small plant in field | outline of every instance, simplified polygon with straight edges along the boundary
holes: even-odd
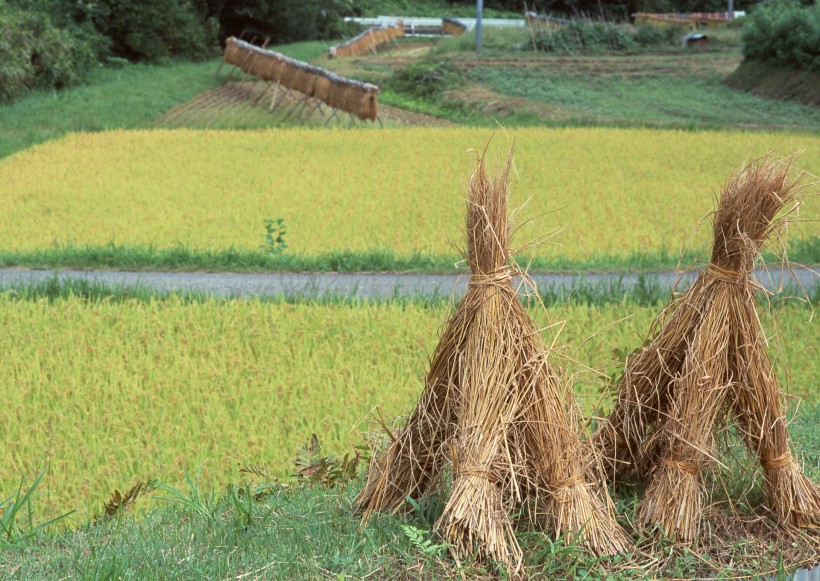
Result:
[[[400,525],[405,535],[415,548],[421,552],[425,557],[432,558],[439,558],[443,557],[450,545],[446,543],[434,543],[430,537],[430,532],[410,525]]]
[[[195,479],[191,478],[187,471],[183,471],[189,490],[187,494],[183,491],[157,481],[149,481],[149,485],[169,495],[165,497],[159,497],[156,499],[171,504],[176,504],[189,509],[207,519],[209,523],[214,523],[217,518],[217,499],[213,493],[203,493],[200,489],[200,481],[202,468],[201,465]]]
[[[331,488],[347,483],[358,475],[358,469],[361,463],[367,463],[366,448],[357,448],[352,455],[349,453],[340,458],[333,455],[322,456],[318,438],[314,433],[307,445],[299,450],[295,461],[296,467],[295,476],[299,479],[314,484],[319,484]]]
[[[42,470],[24,493],[22,482],[18,488],[17,492],[4,500],[0,500],[0,548],[10,548],[19,546],[38,534],[43,529],[69,516],[74,510],[41,524],[34,524],[33,510],[31,500],[46,471]]]
[[[284,218],[276,218],[274,219],[267,219],[264,221],[265,227],[265,243],[259,246],[260,249],[268,253],[275,255],[282,254],[288,246],[284,239],[284,237],[287,231]]]
[[[156,488],[155,484],[151,482],[144,482],[140,481],[124,494],[117,489],[115,489],[109,501],[104,505],[104,514],[94,518],[94,522],[99,522],[122,514],[140,497],[150,493]]]

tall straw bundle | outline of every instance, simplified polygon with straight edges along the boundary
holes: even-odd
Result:
[[[280,77],[279,82],[286,87],[296,89],[296,78],[301,75],[301,71],[293,62],[285,61],[280,73]]]
[[[606,488],[595,487],[587,475],[596,473],[592,454],[578,439],[575,404],[568,386],[548,361],[548,351],[515,292],[508,242],[507,206],[510,160],[495,179],[488,178],[482,158],[470,182],[467,210],[467,260],[472,272],[465,296],[449,320],[433,353],[422,396],[403,429],[391,437],[391,445],[372,462],[365,486],[355,503],[366,519],[376,511],[397,512],[404,506],[406,497],[419,499],[442,486],[445,468],[451,469],[453,480],[446,505],[436,526],[458,554],[470,554],[474,550],[517,568],[523,559],[509,515],[514,507],[526,508],[532,521],[545,515],[555,533],[577,535],[596,554],[611,554],[625,550],[630,542],[615,521]]]
[[[225,49],[223,58],[226,63],[239,66],[242,62],[242,49],[238,45],[234,43],[235,37],[231,37],[226,40]]]
[[[716,423],[729,417],[735,420],[744,435],[746,446],[760,458],[769,508],[781,524],[804,528],[820,520],[820,490],[806,478],[790,454],[788,433],[778,383],[766,351],[766,340],[754,304],[755,290],[760,288],[749,276],[763,244],[778,234],[787,219],[778,216],[787,204],[794,204],[799,178],[789,178],[791,158],[781,162],[768,157],[749,164],[725,184],[713,224],[714,238],[711,260],[690,289],[656,319],[654,339],[630,357],[619,385],[616,406],[593,440],[608,462],[607,474],[613,478],[634,467],[649,478],[649,485],[638,515],[644,524],[659,524],[669,534],[687,542],[696,538],[703,499],[700,471],[711,458]]]
[[[282,72],[288,64],[278,57],[273,56],[267,59],[267,65],[262,77],[267,80],[280,83]]]
[[[363,90],[361,96],[360,101],[356,115],[361,119],[375,121],[377,117],[378,113],[377,105],[378,95],[377,91],[367,90]]]
[[[313,75],[308,70],[295,66],[293,68],[293,73],[288,86],[294,90],[309,96],[313,93]]]
[[[357,114],[361,103],[364,90],[359,86],[349,83],[341,85],[338,95],[339,97],[339,103],[338,108],[343,111],[348,113]]]
[[[315,80],[314,89],[314,97],[321,101],[329,104],[331,90],[332,90],[333,83],[330,78],[324,75],[317,75]]]

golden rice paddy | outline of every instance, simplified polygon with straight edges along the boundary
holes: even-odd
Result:
[[[708,227],[693,235],[693,229],[713,208],[714,198],[727,175],[744,161],[773,150],[784,155],[795,149],[804,150],[797,166],[820,175],[820,137],[813,135],[589,128],[555,129],[517,129],[508,133],[472,128],[407,128],[396,130],[338,130],[280,129],[242,132],[181,130],[119,131],[73,135],[28,149],[0,162],[3,210],[0,214],[0,249],[31,250],[59,244],[186,246],[196,249],[257,248],[264,240],[264,219],[283,218],[287,226],[288,253],[310,256],[332,251],[392,250],[402,256],[418,251],[452,255],[450,239],[460,244],[463,234],[464,181],[471,171],[476,151],[492,138],[491,155],[502,152],[514,141],[517,176],[513,181],[513,206],[525,205],[519,218],[532,218],[532,224],[519,232],[513,244],[522,244],[552,228],[566,228],[553,242],[530,251],[536,255],[582,259],[600,255],[617,256],[663,249],[675,254],[691,239],[691,247],[704,250],[709,237]],[[814,238],[820,235],[820,223],[793,224],[791,237]]]
[[[254,300],[186,302],[177,299],[121,302],[91,302],[80,299],[20,301],[0,295],[0,353],[4,353],[0,371],[0,441],[0,498],[10,495],[22,481],[30,483],[41,468],[47,467],[45,506],[55,511],[77,508],[83,516],[98,513],[115,487],[123,490],[150,476],[184,488],[183,468],[194,474],[201,464],[206,488],[240,480],[237,464],[266,463],[274,474],[288,475],[298,447],[317,433],[326,452],[345,453],[362,440],[371,413],[378,407],[387,419],[409,412],[422,389],[422,376],[447,308],[411,304],[320,305],[267,303]],[[569,306],[551,309],[551,318],[568,320],[559,341],[567,358],[595,366],[608,374],[618,369],[613,350],[637,348],[657,308],[625,304],[600,307]],[[795,305],[784,308],[779,318],[782,341],[771,346],[777,370],[790,363],[793,376],[781,379],[799,396],[815,395],[820,362],[818,337],[809,321],[810,309]],[[587,414],[600,402],[609,403],[604,376],[587,372],[578,376],[574,387]],[[534,311],[539,326],[548,326],[543,312]]]

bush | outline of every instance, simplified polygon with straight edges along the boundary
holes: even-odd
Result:
[[[297,2],[271,2],[267,0],[241,0],[241,2],[228,3],[218,14],[220,33],[223,37],[232,36],[242,36],[248,40],[256,36],[260,43],[265,38],[273,44],[281,44],[304,40],[312,40],[338,38],[351,35],[353,28],[344,24],[344,17],[354,14],[353,0],[301,0]]]
[[[663,26],[658,26],[650,24],[643,24],[635,27],[633,38],[637,44],[644,47],[657,46],[667,46],[672,45],[679,46],[680,40],[686,33],[685,29],[681,26],[677,25]]]
[[[743,31],[743,51],[746,59],[817,72],[820,71],[820,5],[802,6],[794,0],[782,0],[777,2],[766,2],[758,6],[745,20]]]
[[[97,56],[95,45],[100,40],[93,32],[77,28],[57,28],[47,14],[6,7],[0,10],[0,100],[5,101],[15,98],[36,87],[51,88],[60,88],[77,84],[96,62]],[[88,40],[82,38],[87,34]]]
[[[435,62],[431,61],[424,61],[412,65],[396,73],[388,82],[388,87],[398,92],[421,98],[428,98],[435,97],[445,90],[456,87],[462,84],[462,79],[459,72],[450,61]]]
[[[100,32],[111,39],[111,55],[135,61],[155,61],[169,57],[179,57],[196,60],[212,56],[216,45],[217,29],[215,21],[203,20],[189,0],[170,2],[166,0],[145,0],[135,3],[130,0],[100,0],[101,9],[94,24]]]
[[[625,28],[610,22],[586,20],[573,20],[554,31],[548,30],[537,32],[535,38],[536,45],[539,49],[549,52],[567,52],[617,50],[624,50],[635,47],[636,42]]]

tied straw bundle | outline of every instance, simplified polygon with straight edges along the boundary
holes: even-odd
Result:
[[[716,424],[728,418],[736,421],[748,449],[760,458],[768,507],[781,525],[805,528],[817,522],[820,515],[820,491],[804,474],[791,455],[781,393],[766,350],[766,339],[756,312],[755,291],[761,288],[749,277],[763,244],[777,236],[786,224],[785,206],[795,204],[800,177],[790,178],[791,158],[777,162],[770,156],[749,164],[725,184],[713,222],[714,238],[711,261],[683,296],[671,304],[653,324],[654,338],[629,358],[618,386],[618,399],[614,409],[593,440],[605,460],[607,476],[613,480],[632,468],[650,480],[638,515],[644,525],[659,524],[666,533],[688,543],[697,537],[703,503],[701,470],[711,458]]]
[[[366,520],[375,512],[395,512],[404,507],[407,496],[416,500],[442,487],[445,468],[450,466],[453,478],[448,499],[436,526],[458,556],[479,552],[518,569],[523,555],[514,535],[510,512],[515,506],[525,506],[532,522],[543,517],[555,536],[565,533],[579,537],[595,554],[613,554],[628,549],[629,540],[615,521],[607,490],[586,476],[597,472],[594,457],[578,438],[577,411],[569,387],[548,361],[548,350],[520,301],[513,285],[507,222],[508,175],[511,167],[511,155],[502,171],[492,179],[487,176],[483,157],[470,181],[467,209],[467,260],[472,272],[466,294],[451,317],[432,356],[422,396],[403,429],[390,434],[391,442],[382,455],[374,456],[365,486],[355,503]]]

